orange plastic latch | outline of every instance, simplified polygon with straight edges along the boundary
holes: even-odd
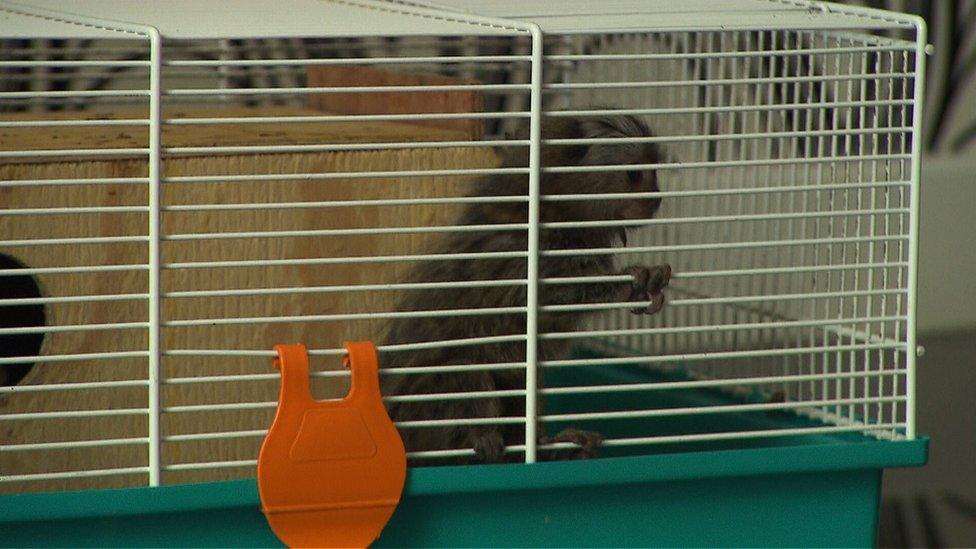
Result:
[[[402,440],[384,408],[379,387],[376,349],[371,342],[347,342],[346,366],[351,368],[351,390],[343,400],[315,401],[309,390],[308,357],[306,347],[300,344],[275,346],[278,357],[274,363],[282,378],[277,414],[261,448],[258,463],[258,486],[263,511],[274,533],[289,547],[366,547],[378,537],[398,505],[406,474],[406,457]]]

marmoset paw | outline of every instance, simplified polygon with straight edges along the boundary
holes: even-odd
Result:
[[[476,461],[483,463],[497,463],[501,462],[505,452],[505,443],[503,438],[498,431],[490,431],[472,436],[472,447],[476,454]]]

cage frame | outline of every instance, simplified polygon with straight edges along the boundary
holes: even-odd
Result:
[[[74,521],[87,515],[78,506],[61,513],[52,510],[65,502],[119,501],[115,498],[142,497],[147,508],[155,507],[149,500],[166,491],[182,500],[201,497],[204,487],[160,487],[162,466],[160,419],[162,412],[160,401],[161,315],[161,229],[162,203],[160,197],[162,149],[162,53],[164,36],[156,27],[88,17],[12,2],[2,2],[0,11],[14,10],[71,25],[83,25],[136,34],[149,43],[149,178],[149,224],[148,231],[149,309],[148,328],[149,444],[148,489],[126,489],[124,493],[97,491],[87,494],[43,494],[0,497],[0,510],[11,511],[5,521],[21,525],[41,520]],[[399,12],[420,18],[449,18],[476,25],[503,26],[531,37],[529,165],[528,288],[526,334],[526,463],[536,462],[537,370],[538,314],[539,217],[543,105],[544,30],[532,21],[493,17],[436,7],[434,3],[399,0],[343,0],[339,3]],[[917,433],[915,420],[917,339],[916,334],[918,257],[921,109],[924,96],[924,77],[914,78],[914,110],[912,124],[910,206],[907,241],[908,259],[906,294],[906,441],[875,442],[852,460],[830,459],[815,449],[801,450],[807,470],[869,470],[873,468],[924,463],[928,440]],[[916,75],[925,74],[926,24],[920,17],[870,9],[808,0],[767,0],[811,10],[892,21],[912,27],[915,31]],[[720,465],[730,454],[705,457],[706,465],[688,465],[687,473],[666,478],[706,479],[729,474],[745,475],[786,473],[793,470],[792,456],[760,467]],[[619,484],[665,479],[664,475],[651,473],[649,467],[637,467],[625,475],[598,465],[585,482]],[[225,491],[204,500],[217,509],[221,502],[243,509],[257,497],[246,480],[222,484]],[[446,481],[422,470],[407,488],[415,496],[446,490]],[[741,30],[734,27],[703,28],[690,19],[686,26],[641,30],[666,32],[722,30]],[[585,464],[544,464],[569,476],[587,475]],[[774,24],[750,24],[749,30],[781,30],[782,26]],[[534,480],[531,486],[553,488],[561,483]],[[654,466],[662,466],[661,456],[654,456]],[[515,482],[521,473],[500,482]],[[629,30],[599,29],[607,33]],[[14,361],[0,358],[0,364]]]

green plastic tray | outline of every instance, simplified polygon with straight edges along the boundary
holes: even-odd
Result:
[[[852,432],[605,449],[602,460],[468,467],[438,467],[409,470],[401,504],[375,546],[859,546],[874,545],[882,469],[925,464],[929,440],[881,441]],[[157,546],[281,547],[262,516],[254,480],[163,487],[0,496],[0,546]],[[577,423],[580,427],[597,429],[612,438],[641,435],[800,427],[819,424],[787,413],[747,412]],[[668,390],[595,395],[547,400],[547,412],[679,407],[740,402],[723,393],[705,390],[676,391]],[[662,379],[636,367],[571,369],[546,375],[547,386],[574,383],[624,383]]]

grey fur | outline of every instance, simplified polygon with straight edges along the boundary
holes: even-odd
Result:
[[[524,389],[524,373],[521,369],[392,375],[397,367],[521,362],[525,361],[525,341],[470,346],[445,346],[431,349],[382,353],[384,395],[398,395]],[[540,305],[646,300],[650,304],[634,313],[654,314],[663,306],[663,289],[670,277],[669,265],[654,267],[631,266],[623,271],[634,276],[634,283],[539,285]],[[525,314],[492,314],[482,315],[391,320],[383,345],[525,333]],[[400,428],[408,451],[474,448],[477,462],[496,462],[505,460],[505,446],[524,443],[523,425]],[[525,285],[464,289],[433,289],[402,292],[397,311],[525,306]],[[480,417],[524,416],[523,397],[392,403],[387,407],[394,421]],[[406,279],[411,282],[524,279],[527,271],[525,258],[426,261],[417,264]],[[639,177],[622,170],[613,172],[544,174],[541,183],[543,195],[658,191],[655,172],[641,172]],[[546,146],[542,152],[543,166],[656,163],[660,157],[656,148],[648,143]],[[654,215],[660,200],[542,201],[539,214],[543,222],[643,218]],[[548,118],[544,127],[544,138],[649,137],[647,125],[632,116],[608,115],[586,119]],[[527,233],[523,231],[461,232],[445,236],[429,253],[526,251]],[[623,230],[612,228],[571,228],[540,231],[540,247],[544,250],[611,247],[625,240]],[[540,258],[540,277],[603,275],[616,273],[611,254],[549,257]],[[525,203],[468,204],[457,224],[525,223],[528,217]],[[527,191],[527,177],[523,175],[488,176],[475,184],[471,195],[524,195]],[[586,314],[577,312],[539,315],[539,333],[578,330]],[[547,441],[574,441],[580,450],[548,457],[589,457],[600,442],[599,434],[568,430]],[[540,361],[567,357],[570,349],[567,343],[542,339],[539,349]],[[526,146],[503,154],[503,166],[526,166],[529,158]],[[411,464],[464,463],[469,460],[422,461]]]

